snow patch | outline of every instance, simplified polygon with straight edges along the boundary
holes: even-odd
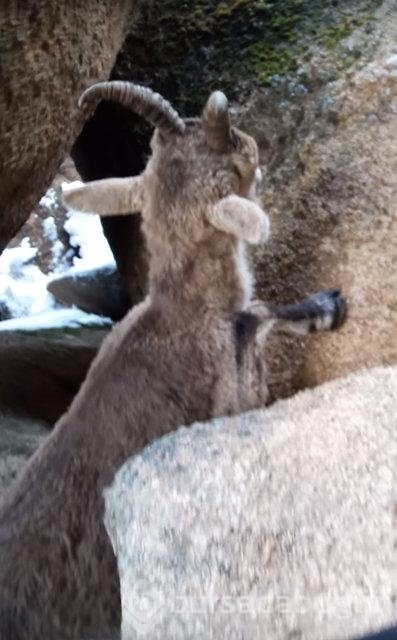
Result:
[[[64,227],[70,238],[70,245],[78,249],[78,255],[73,259],[74,273],[84,271],[115,265],[114,258],[107,241],[103,233],[102,226],[98,215],[70,211],[68,215],[68,219],[65,223]]]
[[[94,213],[84,213],[72,210],[68,211],[68,219],[64,225],[65,231],[70,235],[70,243],[72,247],[78,248],[78,254],[73,261],[73,270],[67,275],[72,275],[72,273],[78,273],[107,266],[115,267],[115,261],[108,243],[104,235],[99,216]],[[67,191],[83,184],[81,181],[74,181],[69,183],[65,182],[60,185],[63,193]]]
[[[70,239],[71,251],[75,251],[72,268],[63,263],[62,256],[64,250],[63,245],[58,236],[58,232],[54,216],[50,214],[42,223],[42,230],[51,247],[53,268],[49,274],[44,274],[34,262],[38,250],[32,246],[28,237],[23,238],[19,246],[4,250],[0,257],[0,306],[11,319],[0,321],[0,330],[26,329],[79,326],[112,323],[109,319],[85,313],[75,308],[64,308],[47,290],[47,284],[52,280],[59,277],[86,273],[105,267],[114,267],[115,263],[112,252],[104,235],[99,216],[69,210],[64,228]],[[58,205],[56,190],[50,188],[40,201],[40,205],[56,213]],[[72,182],[74,186],[82,183]]]
[[[52,188],[50,188],[43,196],[39,201],[39,205],[45,208],[51,209],[57,207],[56,190]]]
[[[49,240],[49,241],[54,242],[56,241],[58,236],[54,218],[53,216],[48,216],[42,223],[43,233],[44,237]]]
[[[27,331],[68,327],[69,328],[78,328],[84,326],[110,326],[113,322],[108,318],[86,313],[76,308],[62,308],[54,310],[28,317],[17,318],[0,322],[0,331]]]
[[[24,238],[19,247],[5,249],[0,257],[0,300],[8,310],[12,317],[22,317],[39,313],[55,307],[55,298],[46,290],[47,276],[32,262],[37,252],[37,248],[31,247],[29,238]]]

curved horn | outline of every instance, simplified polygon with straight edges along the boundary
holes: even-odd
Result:
[[[154,92],[150,88],[123,81],[108,81],[94,84],[83,92],[79,100],[79,107],[83,106],[84,104],[102,100],[111,100],[132,109],[139,115],[146,119],[150,124],[163,130],[181,133],[185,132],[185,124],[171,104],[159,94]]]
[[[202,114],[202,122],[208,146],[216,151],[222,152],[226,150],[231,140],[229,111],[228,108],[228,101],[225,95],[220,91],[215,91],[210,95]]]

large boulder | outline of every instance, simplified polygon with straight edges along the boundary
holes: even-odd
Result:
[[[103,328],[81,328],[75,329],[62,329],[35,330],[30,332],[4,331],[0,332],[0,413],[9,414],[43,421],[50,427],[66,411],[84,379],[91,363],[107,331]]]
[[[122,640],[139,637],[185,639],[191,638],[281,640],[296,638],[303,640],[344,640],[389,625],[397,613],[392,574],[394,532],[391,519],[395,500],[393,481],[397,440],[397,367],[372,369],[328,383],[275,404],[269,409],[183,428],[159,440],[123,466],[105,495],[106,510],[105,523],[117,556],[121,585],[123,615]]]
[[[336,73],[329,54],[314,58],[310,64],[302,65],[297,83],[275,78],[272,87],[257,92],[246,105],[241,116],[241,122],[258,140],[265,177],[262,192],[263,205],[271,217],[271,242],[254,254],[260,298],[287,302],[322,288],[340,286],[349,302],[349,318],[341,331],[316,336],[307,346],[303,340],[274,336],[268,350],[268,366],[273,384],[273,395],[287,394],[297,387],[311,386],[364,367],[390,364],[397,362],[397,310],[396,301],[397,279],[397,153],[397,25],[394,1],[385,1],[379,9],[371,30],[359,29],[344,40],[344,47],[356,60],[353,66]]]
[[[121,282],[118,270],[111,265],[85,272],[78,272],[59,276],[52,279],[47,286],[48,291],[61,303],[67,306],[75,305],[84,312],[119,320],[125,315],[129,308],[129,301]]]
[[[51,0],[28,0],[22,3],[2,3],[0,11],[0,33],[1,49],[0,74],[2,90],[0,96],[0,252],[19,229],[49,185],[87,117],[77,106],[78,96],[90,83],[107,78],[126,34],[130,29],[138,3],[131,0],[79,0],[73,3],[55,3]]]

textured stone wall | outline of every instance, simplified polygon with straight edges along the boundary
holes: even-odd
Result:
[[[0,252],[23,223],[52,180],[60,164],[67,154],[87,115],[77,109],[77,100],[82,90],[92,82],[107,78],[126,34],[130,28],[134,4],[131,0],[106,0],[99,2],[92,0],[79,0],[57,3],[50,0],[28,0],[24,2],[13,1],[2,4],[0,11],[0,43],[1,47],[0,78],[2,89],[0,96]]]

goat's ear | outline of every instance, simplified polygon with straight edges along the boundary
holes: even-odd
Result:
[[[77,186],[72,183],[69,185],[64,185],[62,189],[62,198],[64,205],[68,208],[79,211],[98,214],[102,216],[109,216],[127,214],[141,211],[143,202],[141,177],[133,177],[131,178],[112,178],[89,182]]]
[[[256,203],[233,194],[222,199],[214,206],[210,209],[207,216],[210,223],[215,227],[220,230],[233,235],[240,239],[252,244],[259,244],[265,242],[269,236],[269,220],[267,215]]]

